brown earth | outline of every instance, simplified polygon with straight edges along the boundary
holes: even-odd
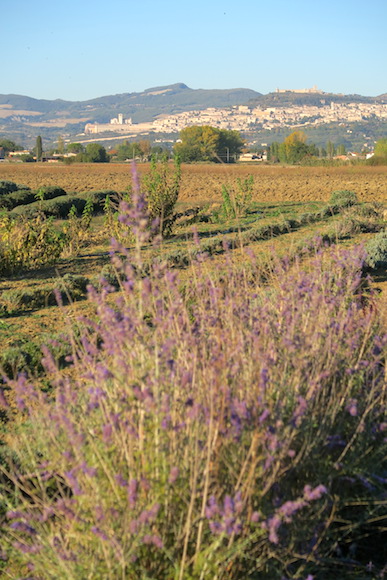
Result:
[[[230,165],[206,165],[182,165],[182,175],[181,200],[192,203],[218,201],[221,197],[222,184],[231,184],[239,177],[254,176],[254,201],[301,201],[327,201],[333,191],[343,189],[355,191],[361,201],[370,201],[387,202],[387,167],[355,166],[331,167],[297,167]],[[110,189],[124,191],[131,182],[131,169],[129,164],[79,164],[69,165],[42,163],[44,164],[2,163],[0,167],[0,180],[9,180],[29,186],[34,189],[44,186],[53,185],[62,187],[68,192],[79,192]],[[149,171],[149,164],[138,164],[139,174]]]

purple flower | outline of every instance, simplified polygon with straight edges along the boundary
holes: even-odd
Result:
[[[179,468],[175,466],[176,467],[172,467],[169,474],[168,483],[170,484],[174,484],[179,476]]]
[[[27,519],[29,518],[29,514],[24,513],[24,512],[13,510],[6,512],[6,517],[9,519]]]
[[[348,412],[351,416],[357,416],[358,411],[357,406],[358,403],[356,399],[350,399],[345,407]]]
[[[106,444],[110,445],[112,441],[113,428],[111,424],[104,424],[102,430],[102,438],[105,444]]]
[[[128,485],[128,481],[120,474],[116,474],[115,477],[117,483],[122,487],[127,487]]]
[[[136,535],[138,532],[141,526],[141,522],[138,520],[135,519],[130,522],[129,527],[130,532],[132,535]]]
[[[269,531],[269,541],[275,544],[279,544],[278,530],[281,525],[282,521],[281,517],[278,515],[274,515],[273,517],[269,518],[267,525],[267,527]]]
[[[323,495],[327,493],[327,488],[323,485],[321,484],[312,489],[310,485],[305,485],[303,492],[304,496],[304,498],[308,501],[312,501],[320,499]]]
[[[13,542],[13,547],[19,551],[25,554],[35,554],[39,552],[40,551],[40,547],[38,545],[34,544],[28,544],[20,542]]]
[[[300,499],[293,501],[288,501],[286,502],[279,508],[278,513],[284,517],[285,521],[290,522],[291,520],[291,516],[295,514],[298,511],[307,505],[306,501],[304,501]]]
[[[138,488],[138,482],[136,479],[132,479],[129,481],[128,488],[128,498],[129,506],[132,508],[136,505]]]
[[[154,534],[153,535],[147,534],[145,534],[142,540],[145,545],[153,545],[159,549],[163,548],[163,543],[160,537]]]
[[[263,423],[270,415],[270,413],[268,409],[265,409],[259,417],[259,423]]]
[[[92,528],[91,526],[91,531],[98,537],[103,540],[106,541],[109,539],[105,532],[104,532],[99,528],[97,526],[93,526]]]
[[[10,523],[10,528],[16,531],[18,531],[24,533],[28,535],[36,535],[37,533],[35,529],[31,526],[24,522],[18,521],[11,524]]]
[[[71,470],[64,473],[64,474],[75,496],[84,494],[80,486],[76,475],[75,470]]]
[[[214,518],[218,513],[219,515],[219,508],[215,497],[211,496],[209,499],[205,512],[208,519]]]
[[[90,477],[95,477],[97,474],[97,469],[93,467],[88,466],[85,461],[80,465],[80,469],[84,474],[89,476]]]
[[[240,534],[242,530],[242,524],[240,519],[240,515],[243,509],[243,503],[241,493],[237,492],[234,497],[226,495],[223,501],[223,505],[221,508],[218,504],[215,497],[211,496],[205,511],[206,518],[209,520],[209,525],[212,533],[217,534],[225,533],[229,535],[234,534]]]

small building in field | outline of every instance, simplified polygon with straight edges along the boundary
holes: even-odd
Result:
[[[10,151],[8,154],[9,157],[16,157],[24,155],[29,155],[32,153],[28,150],[23,150],[21,151]]]
[[[244,162],[253,162],[266,161],[267,159],[267,154],[268,153],[265,152],[261,153],[246,153],[242,154],[239,158],[239,161]]]

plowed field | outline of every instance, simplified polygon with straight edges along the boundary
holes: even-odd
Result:
[[[361,201],[372,201],[387,202],[387,167],[372,167],[358,166],[336,167],[291,167],[232,165],[183,165],[182,170],[181,200],[186,202],[215,201],[221,198],[221,185],[233,182],[238,177],[243,178],[251,174],[254,176],[254,201],[327,201],[333,190],[344,189],[355,191]],[[79,164],[70,166],[47,164],[16,164],[1,163],[0,168],[0,180],[9,180],[35,188],[51,185],[63,187],[67,192],[79,192],[110,189],[123,191],[131,181],[131,170],[129,164]],[[137,167],[140,173],[147,172],[150,166],[146,164],[141,164]]]

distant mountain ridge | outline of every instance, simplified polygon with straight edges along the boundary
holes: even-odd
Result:
[[[5,105],[10,106],[14,110],[37,112],[51,117],[52,113],[65,112],[72,117],[77,116],[83,117],[87,115],[90,121],[108,121],[109,116],[113,116],[120,112],[126,115],[132,115],[135,122],[148,121],[160,114],[170,114],[187,110],[200,109],[210,107],[224,107],[244,103],[251,99],[259,97],[261,93],[248,89],[226,89],[222,90],[192,89],[181,83],[171,85],[150,88],[140,93],[126,93],[104,96],[84,101],[67,101],[60,99],[53,100],[35,99],[27,96],[15,95],[0,95],[0,107]]]
[[[38,134],[50,141],[54,141],[62,134],[73,136],[82,131],[86,123],[106,123],[121,112],[125,118],[132,118],[134,123],[151,121],[161,115],[170,115],[187,111],[202,110],[210,107],[223,108],[238,105],[265,107],[297,105],[318,105],[323,102],[387,102],[387,93],[376,97],[365,97],[358,95],[339,95],[324,93],[298,93],[291,91],[270,93],[265,95],[253,90],[244,88],[226,89],[192,89],[183,83],[177,83],[169,85],[154,87],[138,92],[108,95],[84,101],[69,101],[61,99],[47,100],[12,94],[0,94],[0,136],[5,136],[29,145],[34,142]]]

